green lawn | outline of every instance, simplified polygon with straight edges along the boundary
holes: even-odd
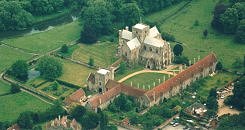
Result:
[[[124,73],[123,74],[117,73],[119,72],[115,73],[115,80],[117,80],[117,81],[130,74],[144,69],[144,66],[140,65],[136,65],[132,67],[127,67]]]
[[[80,32],[82,27],[80,26],[78,21],[76,21],[74,22],[60,26],[55,27],[55,28],[48,31],[31,35],[27,35],[27,36],[12,38],[2,41],[10,45],[28,50],[32,52],[40,53],[44,53],[62,46],[64,44],[68,44],[75,41],[76,40],[80,37]]]
[[[63,70],[64,68],[63,75],[58,79],[66,81],[73,84],[78,85],[82,87],[84,87],[84,84],[86,84],[86,81],[89,74],[90,73],[96,70],[92,69],[91,69],[85,66],[76,64],[68,61],[62,61],[63,63]]]
[[[212,77],[208,77],[202,80],[204,81],[201,83],[201,87],[198,89],[197,94],[206,99],[208,97],[209,93],[209,91],[213,88],[218,88],[222,87],[229,82],[237,77],[233,74],[227,73],[218,73]]]
[[[0,72],[9,67],[16,61],[19,60],[26,60],[31,58],[32,56],[32,55],[22,52],[18,50],[16,50],[6,46],[0,45]]]
[[[87,63],[88,63],[90,57],[94,59],[94,62],[96,66],[104,67],[108,67],[110,65],[114,62],[116,61],[116,56],[115,58],[117,47],[118,44],[113,43],[109,42],[98,42],[100,43],[90,44],[79,44],[80,47],[73,52],[72,58],[75,60],[81,61]]]
[[[190,59],[197,58],[200,54],[201,58],[211,52],[215,52],[217,55],[219,60],[221,60],[226,68],[230,68],[235,58],[240,57],[241,59],[244,55],[245,46],[243,45],[234,43],[233,38],[234,37],[221,34],[217,32],[212,29],[210,24],[212,19],[212,14],[214,7],[218,0],[194,0],[190,5],[178,13],[174,14],[176,15],[167,20],[159,27],[161,31],[167,32],[174,35],[177,41],[183,43],[184,49],[184,55],[188,56]],[[157,13],[160,18],[166,14],[170,12],[168,10],[164,11],[164,10],[159,13]],[[206,38],[203,37],[203,32],[206,28],[208,31],[208,37]],[[196,19],[199,23],[199,26],[194,26]],[[152,20],[156,22],[160,22],[159,19],[153,18]],[[154,16],[148,16],[149,19]],[[157,18],[156,14],[152,14]]]
[[[5,94],[10,92],[11,87],[7,84],[0,80],[0,95]]]
[[[44,102],[29,94],[24,92],[20,92],[20,93],[3,96],[1,96],[0,101],[0,107],[1,105],[0,114],[0,121],[14,121],[18,118],[19,114],[25,111],[45,111],[50,105]]]
[[[147,90],[149,89],[149,85],[150,85],[150,89],[156,86],[157,85],[159,85],[159,80],[160,78],[160,83],[162,83],[164,79],[165,76],[165,81],[169,78],[167,74],[155,73],[142,73],[128,79],[129,80],[124,81],[125,84],[130,85],[131,85],[131,81],[132,82],[132,86],[134,87],[138,87],[139,84],[139,88],[143,89],[147,89]],[[143,87],[144,85],[145,87],[145,88]],[[154,84],[155,81],[155,86]]]

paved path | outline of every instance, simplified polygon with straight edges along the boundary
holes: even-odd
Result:
[[[173,75],[175,76],[177,74],[174,72],[169,72],[173,70],[170,69],[173,69],[179,66],[177,65],[171,65],[166,68],[168,69],[162,70],[158,70],[160,71],[156,70],[152,70],[146,69],[139,71],[135,72],[124,77],[117,82],[121,82],[120,83],[125,81],[130,78],[139,74],[146,73],[159,73]]]

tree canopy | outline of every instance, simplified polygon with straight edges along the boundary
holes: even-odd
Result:
[[[56,59],[51,57],[46,56],[42,58],[41,58],[38,63],[37,68],[40,71],[41,75],[42,76],[47,79],[54,79],[62,75],[63,69],[63,67],[61,63]]]
[[[176,44],[173,49],[173,51],[176,57],[177,56],[181,56],[183,51],[183,49],[182,45],[178,44]]]
[[[10,70],[10,74],[16,78],[20,80],[25,81],[28,79],[28,66],[26,62],[22,60],[20,60],[16,61],[11,67]]]

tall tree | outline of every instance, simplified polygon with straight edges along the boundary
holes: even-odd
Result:
[[[245,19],[243,20],[241,20],[238,26],[237,33],[236,31],[235,39],[237,42],[245,44]]]
[[[99,123],[99,115],[97,113],[91,112],[87,112],[83,117],[83,118],[81,123],[84,129],[88,130],[89,129],[93,129],[97,127]]]
[[[33,19],[32,15],[23,9],[18,2],[19,1],[7,1],[4,0],[0,1],[0,31],[15,30],[22,30],[32,25]]]
[[[25,81],[28,79],[28,66],[26,62],[22,60],[20,60],[16,61],[11,67],[11,71],[10,69],[11,76],[12,75],[16,78],[20,80]]]
[[[31,112],[25,112],[21,113],[17,120],[17,124],[21,127],[19,128],[28,129],[32,129],[33,125],[33,120],[32,119]]]
[[[63,69],[63,67],[61,63],[56,59],[51,57],[46,56],[42,58],[41,58],[38,63],[37,68],[40,71],[41,75],[42,76],[47,79],[54,79],[60,76],[61,76]]]
[[[173,51],[176,57],[177,56],[181,56],[183,51],[183,49],[182,45],[178,44],[176,44],[173,49]]]
[[[123,20],[124,25],[129,26],[131,26],[137,23],[138,22],[140,22],[140,18],[142,14],[142,13],[137,4],[135,3],[125,3],[125,5],[124,3],[120,9],[121,17],[122,22]]]
[[[228,8],[225,12],[225,13],[221,15],[221,21],[224,28],[224,33],[232,34],[235,33],[238,26],[239,21],[238,17],[238,13],[236,9],[232,8]]]

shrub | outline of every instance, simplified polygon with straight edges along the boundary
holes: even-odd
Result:
[[[19,86],[16,84],[11,84],[11,93],[17,93],[21,91]]]
[[[175,41],[175,37],[172,35],[168,33],[164,32],[161,33],[161,34],[164,40],[165,39],[167,41]]]

